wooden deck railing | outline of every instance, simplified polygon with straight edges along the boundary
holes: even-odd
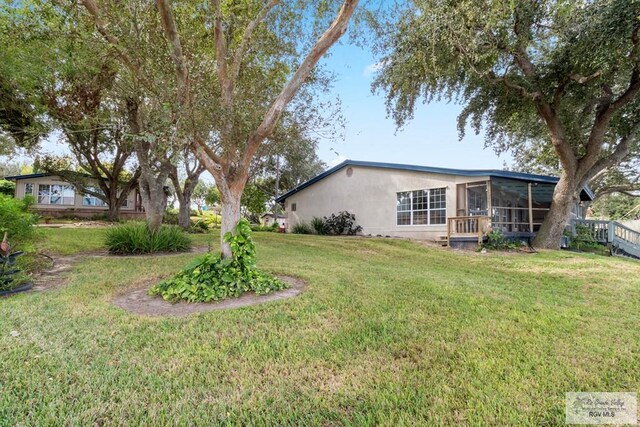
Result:
[[[481,244],[485,233],[489,230],[491,222],[491,218],[487,216],[464,216],[460,217],[448,217],[447,238],[450,243],[452,237],[475,237],[478,239],[478,243]]]
[[[577,227],[581,227],[589,233],[595,241],[604,244],[609,245],[615,255],[619,251],[640,259],[640,233],[615,221],[592,220],[574,219],[571,224],[572,226],[572,235],[576,237],[577,231]]]

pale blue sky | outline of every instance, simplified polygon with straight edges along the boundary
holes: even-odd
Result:
[[[482,135],[476,135],[470,128],[462,141],[458,141],[457,117],[461,109],[459,105],[442,102],[419,106],[414,119],[403,129],[396,132],[395,122],[386,116],[384,93],[374,95],[371,91],[371,83],[374,77],[371,71],[377,61],[370,52],[349,44],[343,43],[333,47],[331,55],[323,60],[327,67],[336,74],[337,80],[334,84],[330,97],[340,96],[347,128],[345,140],[336,142],[324,141],[320,144],[319,157],[331,166],[346,158],[357,160],[376,161],[469,169],[502,168],[505,161],[511,163],[511,157],[503,155],[499,157],[490,149],[484,149],[484,140]]]

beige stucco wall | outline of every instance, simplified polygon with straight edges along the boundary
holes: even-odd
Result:
[[[456,216],[456,184],[486,180],[489,177],[470,177],[358,166],[350,166],[353,174],[347,177],[347,166],[289,197],[285,202],[285,210],[288,216],[287,230],[291,231],[292,227],[299,222],[310,222],[313,217],[322,217],[345,210],[355,214],[357,224],[363,227],[364,234],[411,238],[429,240],[436,240],[447,234],[447,225],[396,225],[396,204],[398,192],[446,187],[447,218]],[[296,211],[291,210],[292,203],[296,203]]]
[[[25,179],[20,179],[16,181],[16,198],[23,198],[25,195],[25,188],[26,184],[34,184],[33,195],[36,200],[35,208],[47,210],[73,210],[94,211],[97,213],[108,211],[108,206],[83,206],[82,201],[83,195],[76,190],[73,205],[69,204],[37,204],[38,185],[69,185],[66,181],[54,176],[47,177],[37,177]],[[135,191],[131,191],[127,198],[127,207],[121,207],[121,212],[134,211],[135,207]]]

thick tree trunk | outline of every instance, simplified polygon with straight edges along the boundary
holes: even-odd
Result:
[[[188,229],[191,225],[190,212],[191,194],[186,192],[181,195],[183,196],[178,198],[179,202],[179,214],[178,223],[181,228]]]
[[[166,175],[162,173],[160,177],[151,176],[147,176],[143,173],[140,178],[139,185],[140,193],[145,212],[146,220],[149,227],[152,231],[158,230],[162,224],[167,200],[164,191],[164,183],[166,180]]]
[[[107,216],[108,220],[109,221],[114,222],[118,222],[120,219],[120,205],[117,200],[114,202],[109,203]]]
[[[221,251],[223,259],[232,257],[232,251],[230,245],[224,241],[224,237],[227,232],[235,233],[235,228],[241,217],[240,212],[240,204],[242,189],[238,192],[227,191],[223,197],[221,194],[222,209],[221,214],[222,218],[221,223],[221,231],[220,235],[221,241]]]
[[[564,171],[554,190],[551,207],[533,243],[533,247],[547,249],[559,249],[562,235],[566,227],[567,222],[570,218],[571,210],[575,203],[579,200],[580,187],[580,181],[574,177],[569,176]]]

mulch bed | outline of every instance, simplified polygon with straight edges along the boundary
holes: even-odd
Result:
[[[114,298],[111,302],[116,306],[135,314],[150,316],[168,316],[181,317],[196,313],[218,310],[231,309],[261,304],[266,302],[279,300],[294,297],[300,294],[306,286],[306,282],[298,278],[286,276],[278,276],[278,278],[290,284],[290,288],[265,295],[257,295],[252,292],[248,292],[237,298],[231,298],[220,301],[208,303],[189,303],[185,302],[171,303],[166,301],[160,297],[152,297],[147,294],[148,289],[161,279],[156,278],[140,283]]]

